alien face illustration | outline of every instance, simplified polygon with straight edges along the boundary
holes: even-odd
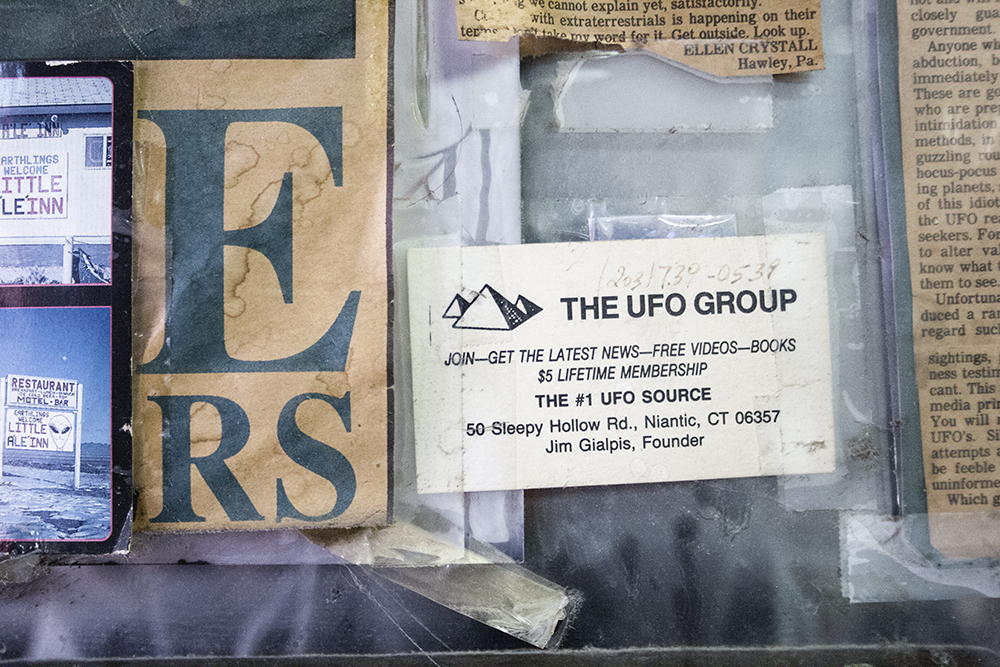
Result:
[[[66,416],[62,414],[57,414],[50,418],[48,426],[52,441],[58,451],[68,451],[73,449],[72,428],[73,428],[71,420]]]

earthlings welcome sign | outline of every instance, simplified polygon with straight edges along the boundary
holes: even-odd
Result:
[[[81,429],[82,384],[73,380],[15,375],[9,375],[2,381],[2,402],[4,413],[3,445],[0,449],[0,478],[2,478],[4,452],[66,453],[74,455],[74,488],[80,487]]]

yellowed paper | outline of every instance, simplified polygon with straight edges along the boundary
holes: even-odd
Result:
[[[1000,71],[1000,12],[990,3],[935,4],[925,0],[898,3],[900,102],[909,255],[913,301],[913,338],[932,546],[950,557],[1000,556],[1000,395],[996,394],[1000,373],[1000,195],[997,178],[1000,155],[1000,87],[996,84]]]
[[[819,0],[614,0],[607,2],[588,0],[456,0],[459,38],[465,40],[506,41],[513,36],[522,35],[629,49],[644,49],[687,66],[719,76],[766,75],[824,69],[820,5]]]
[[[411,249],[408,253],[417,480],[420,493],[564,487],[830,472],[835,466],[825,246],[819,233],[765,236]]]
[[[162,61],[136,64],[136,93],[134,399],[136,529],[188,531],[385,524],[388,518],[389,460],[387,162],[388,13],[383,2],[358,2],[353,58],[321,61]]]

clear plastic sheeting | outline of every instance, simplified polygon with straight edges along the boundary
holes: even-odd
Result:
[[[139,532],[134,534],[130,550],[115,557],[111,562],[148,565],[155,564],[200,563],[219,565],[261,565],[328,564],[345,562],[311,543],[302,533],[296,530],[184,534]]]
[[[707,216],[682,216],[665,214],[657,215],[607,216],[606,207],[602,204],[591,204],[590,229],[590,240],[660,239],[735,236],[737,223],[735,216],[729,215]]]
[[[501,43],[459,41],[456,32],[454,3],[431,0],[415,0],[398,4],[395,57],[395,128],[394,217],[411,209],[426,211],[414,232],[428,240],[441,231],[432,209],[456,197],[459,206],[458,229],[461,245],[508,244],[520,241],[520,151],[518,125],[522,110],[517,41]],[[396,235],[395,241],[407,239]]]
[[[926,515],[913,514],[898,518],[860,512],[845,512],[841,514],[842,574],[843,595],[853,602],[873,602],[962,599],[987,597],[1000,598],[1000,570],[992,559],[942,561],[939,555],[925,553],[913,545],[928,543]]]
[[[470,565],[454,565],[436,568],[413,568],[382,570],[379,575],[415,591],[446,607],[540,648],[558,643],[560,637],[556,630],[569,619],[570,599],[563,589],[530,573],[516,564],[482,566]]]
[[[524,649],[526,643],[452,611],[385,579],[365,566],[214,566],[190,563],[179,565],[55,567],[37,569],[33,580],[0,587],[0,604],[4,609],[0,647],[4,660],[95,660],[181,657],[204,660],[215,657],[290,656],[401,653],[482,649]]]
[[[35,552],[25,554],[10,556],[0,562],[0,586],[25,583],[38,576],[41,571],[40,565],[42,561],[42,554]]]
[[[682,68],[647,53],[608,54],[604,53],[588,53],[560,63],[558,73],[553,83],[552,95],[555,100],[555,119],[560,130],[567,132],[751,132],[767,130],[774,126],[771,76],[725,79]]]
[[[532,573],[489,545],[470,540],[469,549],[441,552],[437,543],[421,531],[410,526],[399,525],[382,528],[358,530],[364,535],[363,540],[350,540],[353,545],[362,541],[370,547],[369,559],[382,567],[374,571],[381,576],[461,614],[540,648],[558,644],[561,634],[579,601],[563,588]],[[309,531],[308,538],[327,548],[336,548],[341,537],[334,531]]]
[[[837,468],[833,473],[781,478],[782,499],[790,506],[800,510],[819,509],[867,510],[890,513],[892,504],[891,454],[884,381],[885,373],[880,320],[877,316],[880,296],[877,291],[861,287],[877,280],[878,263],[873,229],[866,229],[852,187],[844,185],[781,189],[762,197],[763,221],[767,234],[820,232],[826,235],[833,366],[834,410],[837,441]]]
[[[470,540],[490,544],[517,561],[523,557],[523,494],[519,491],[492,492],[477,498],[477,494],[417,494],[413,422],[413,394],[411,378],[406,250],[415,247],[518,243],[520,239],[520,150],[518,126],[521,108],[517,41],[506,44],[459,41],[455,31],[455,4],[420,0],[397,5],[395,92],[396,130],[393,220],[395,301],[394,364],[396,387],[394,520],[411,525],[438,540],[437,554],[449,563],[451,557],[439,554],[462,553]],[[367,538],[350,549],[352,562],[371,545]],[[429,551],[413,550],[413,565],[426,565]],[[407,540],[390,560],[406,559]],[[379,542],[396,531],[377,532]],[[349,549],[342,540],[337,548]]]
[[[523,87],[536,92],[551,84],[554,100],[548,110],[531,109],[523,127],[525,235],[532,242],[619,238],[624,232],[643,237],[676,237],[685,222],[727,215],[726,233],[742,236],[818,232],[826,236],[837,468],[834,473],[778,477],[779,502],[792,511],[855,509],[891,513],[896,506],[892,433],[889,427],[880,289],[881,251],[867,164],[858,168],[857,127],[871,117],[872,90],[855,84],[854,54],[863,52],[863,32],[851,33],[851,14],[824,6],[824,34],[829,54],[826,71],[747,84],[722,84],[646,56],[614,54],[560,55],[533,59],[522,71]],[[701,133],[686,132],[674,122],[629,132],[633,106],[648,107],[648,94],[705,117],[724,116]],[[750,127],[745,120],[750,101],[727,98],[740,92],[767,98],[769,122]],[[563,132],[572,115],[599,115],[601,126],[618,132],[582,135]],[[599,94],[570,94],[605,80],[614,81]],[[625,91],[640,87],[640,77],[648,92],[637,94]],[[630,74],[610,75],[617,66]],[[591,159],[566,159],[587,154]]]
[[[416,566],[423,567],[457,564],[488,564],[492,556],[500,562],[511,562],[509,558],[498,552],[492,551],[481,555],[440,539],[440,533],[433,533],[409,524],[398,522],[390,526],[344,530],[317,530],[303,531],[304,535],[311,541],[350,563],[357,564],[370,564],[380,568]]]

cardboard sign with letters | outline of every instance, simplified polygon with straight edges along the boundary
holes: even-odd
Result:
[[[137,503],[136,526],[139,530],[192,531],[385,524],[389,520],[391,383],[388,364],[391,357],[387,201],[389,164],[389,11],[385,3],[359,0],[337,38],[352,39],[351,58],[305,61],[161,61],[136,65],[136,231],[134,383]]]

